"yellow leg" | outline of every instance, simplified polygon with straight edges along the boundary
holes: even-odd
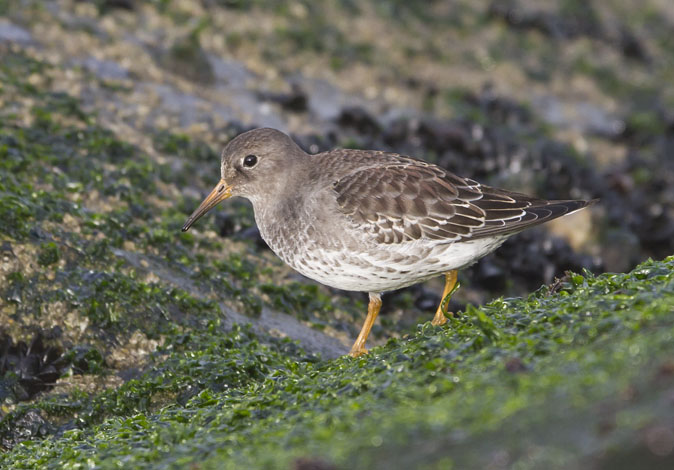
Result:
[[[371,329],[380,310],[382,303],[380,295],[370,293],[367,317],[358,337],[352,347],[349,356],[356,357],[367,353],[367,348],[366,350],[365,345]]]
[[[445,272],[446,280],[440,304],[431,323],[436,326],[439,326],[445,324],[447,320],[446,316],[448,303],[457,283],[457,278],[458,270],[453,270],[446,273]]]

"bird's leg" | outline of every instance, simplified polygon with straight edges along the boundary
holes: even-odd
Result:
[[[350,356],[357,357],[368,352],[365,347],[365,344],[371,329],[380,310],[382,303],[380,294],[369,293],[369,300],[367,317],[361,330],[349,353]]]
[[[436,326],[442,325],[446,323],[447,319],[445,315],[447,312],[447,307],[452,294],[458,287],[457,280],[458,270],[452,270],[445,273],[446,279],[441,301],[438,307],[434,317],[431,323]]]

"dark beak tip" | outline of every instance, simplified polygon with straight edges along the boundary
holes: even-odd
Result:
[[[194,221],[189,218],[188,218],[184,224],[181,229],[181,232],[185,232],[189,230],[191,227]]]

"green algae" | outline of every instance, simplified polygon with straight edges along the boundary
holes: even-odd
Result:
[[[101,351],[108,351],[135,331],[142,330],[148,337],[157,338],[166,330],[165,325],[193,323],[205,312],[215,318],[222,313],[212,302],[198,299],[182,290],[141,279],[112,251],[130,242],[140,249],[160,253],[184,266],[197,264],[191,249],[195,243],[193,234],[177,235],[191,204],[183,200],[175,207],[160,207],[146,199],[148,192],[157,193],[157,181],[172,185],[181,181],[180,172],[168,171],[168,164],[156,163],[137,149],[96,124],[96,117],[81,110],[78,101],[67,95],[23,86],[21,76],[40,73],[47,83],[54,68],[20,54],[1,51],[0,76],[3,99],[20,103],[28,94],[35,105],[23,107],[23,119],[16,114],[4,115],[0,121],[0,234],[13,257],[12,266],[0,286],[3,325],[16,334],[44,321],[59,321],[50,311],[55,308],[87,328],[80,340],[93,341]],[[216,243],[200,242],[200,249],[217,249]],[[205,150],[204,145],[189,145],[194,155]],[[239,289],[235,271],[230,281],[233,289]],[[18,125],[27,115],[30,125]],[[32,263],[41,268],[36,271],[29,269]],[[4,301],[13,308],[2,310]],[[156,218],[156,224],[148,225],[148,221]],[[72,332],[66,331],[68,343]],[[240,297],[255,298],[242,293]]]
[[[209,21],[208,17],[204,17],[188,35],[175,41],[171,46],[166,54],[161,57],[160,62],[167,68],[175,73],[180,74],[191,80],[203,83],[213,83],[215,76],[212,65],[203,49],[201,47],[199,37],[204,28],[208,25]]]
[[[111,469],[120,458],[138,468],[174,468],[198,462],[199,468],[283,468],[299,457],[316,456],[345,468],[406,468],[414,462],[426,462],[430,468],[459,468],[486,463],[481,448],[509,452],[510,458],[530,469],[546,465],[561,469],[589,451],[583,444],[588,439],[592,449],[609,451],[628,434],[669,416],[659,406],[647,407],[647,398],[620,398],[631,387],[644,388],[647,382],[659,382],[647,392],[649,397],[658,397],[674,388],[672,376],[659,373],[674,352],[674,257],[660,262],[647,261],[628,274],[574,275],[553,295],[546,287],[524,299],[499,299],[481,308],[471,306],[440,329],[424,323],[408,340],[393,340],[358,359],[344,358],[326,362],[306,355],[292,343],[258,337],[243,328],[225,334],[212,322],[204,330],[174,335],[174,342],[157,352],[152,369],[141,377],[79,404],[76,415],[84,422],[61,436],[21,443],[0,457],[0,462],[20,468],[92,465]],[[607,431],[591,432],[608,405],[617,422]],[[527,444],[542,446],[537,460],[527,458]],[[515,425],[519,438],[500,432]],[[581,429],[589,436],[573,437]],[[640,419],[628,417],[642,412]]]
[[[40,251],[38,255],[38,264],[42,266],[48,266],[57,263],[59,259],[59,250],[58,246],[53,242],[49,242],[41,245],[40,247]]]
[[[289,468],[297,457],[346,468],[411,468],[425,461],[429,468],[482,468],[505,455],[509,465],[525,468],[571,467],[579,456],[605,455],[618,460],[623,449],[640,445],[640,434],[672,417],[663,403],[673,384],[667,363],[672,353],[672,259],[646,263],[628,275],[574,275],[552,296],[546,288],[523,300],[501,299],[481,308],[470,306],[441,330],[424,323],[406,339],[393,339],[364,358],[327,361],[306,353],[294,343],[252,333],[249,328],[238,326],[227,332],[216,304],[149,279],[120,259],[113,250],[128,245],[145,254],[162,256],[166,263],[212,292],[215,298],[241,302],[248,313],[257,314],[264,304],[318,324],[343,306],[316,287],[293,282],[282,286],[259,280],[267,275],[259,258],[227,251],[221,243],[178,230],[196,201],[157,194],[168,208],[147,201],[147,193],[159,193],[159,182],[181,186],[203,165],[216,177],[217,156],[208,146],[178,134],[160,134],[153,140],[156,150],[188,161],[177,171],[158,163],[100,126],[67,95],[46,92],[24,80],[30,74],[48,75],[52,66],[18,55],[4,55],[0,65],[2,90],[40,98],[30,110],[32,126],[13,125],[16,115],[0,121],[0,218],[4,221],[0,235],[17,247],[32,246],[31,261],[43,255],[49,268],[36,273],[14,271],[6,275],[1,297],[17,308],[11,319],[32,327],[29,319],[46,317],[45,305],[61,300],[90,323],[81,341],[94,343],[72,347],[67,354],[82,372],[104,376],[117,373],[106,362],[110,347],[138,331],[162,342],[134,378],[101,391],[77,390],[44,396],[29,404],[0,408],[0,468],[118,468],[121,464],[136,468]],[[362,55],[337,29],[319,38],[320,28],[292,27],[276,31],[275,38],[317,52],[341,48],[333,63],[336,69]],[[480,122],[485,112],[474,106],[455,107],[461,95],[450,90],[447,99],[461,117]],[[586,71],[617,93],[631,93],[624,83],[601,68]],[[647,134],[659,124],[652,115],[634,116],[634,127]],[[93,211],[80,198],[92,190],[101,193],[104,204]],[[252,226],[250,209],[241,205],[234,217],[239,226]],[[65,213],[75,219],[79,234],[61,225]],[[57,261],[65,267],[55,280],[48,278]],[[42,418],[37,432],[27,424],[35,415]],[[363,50],[362,61],[371,61],[372,50]],[[249,7],[259,2],[227,2]]]
[[[165,131],[160,131],[153,135],[153,140],[154,148],[163,153],[171,155],[179,156],[183,159],[190,160],[196,160],[200,165],[205,164],[212,164],[217,161],[218,155],[211,147],[204,142],[193,139],[184,134],[176,133]]]
[[[3,53],[8,60],[0,62],[0,74],[3,82],[2,97],[20,102],[28,94],[38,100],[0,121],[0,211],[3,221],[0,233],[10,264],[0,280],[0,317],[3,331],[18,339],[40,328],[54,333],[54,344],[67,351],[63,359],[70,365],[72,382],[89,383],[78,376],[90,374],[101,376],[101,384],[119,374],[127,379],[124,386],[95,397],[90,388],[51,395],[23,407],[9,391],[0,406],[0,447],[9,448],[21,440],[88,425],[106,417],[147,410],[200,389],[193,386],[189,371],[208,365],[201,357],[202,365],[191,363],[173,374],[189,385],[170,385],[157,378],[143,382],[128,380],[146,369],[155,344],[180,345],[189,336],[220,322],[224,314],[220,304],[233,305],[240,311],[257,316],[265,305],[278,305],[281,297],[290,305],[327,312],[324,296],[317,302],[310,287],[300,286],[289,296],[280,290],[260,296],[259,276],[270,276],[252,249],[245,253],[227,252],[220,241],[179,232],[183,222],[198,201],[162,194],[161,185],[184,185],[185,171],[172,171],[173,161],[159,163],[97,124],[96,115],[81,112],[78,102],[63,94],[23,87],[17,77],[22,73],[43,73],[47,82],[54,69],[17,54]],[[169,159],[178,155],[190,165],[209,159],[208,166],[216,169],[217,159],[208,145],[177,135],[165,135],[154,141]],[[250,206],[233,205],[233,219],[238,228],[254,224]],[[179,273],[172,282],[156,278],[154,269]],[[189,292],[175,285],[198,280],[200,287]],[[246,359],[241,374],[253,372],[256,366]],[[227,334],[223,326],[210,334],[214,337]],[[136,360],[119,362],[119,358],[130,355]],[[241,245],[253,246],[254,241],[239,241]],[[281,349],[294,351],[298,348],[292,344]],[[162,378],[172,373],[154,371]]]

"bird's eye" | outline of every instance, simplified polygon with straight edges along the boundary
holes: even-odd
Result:
[[[255,155],[250,154],[245,157],[243,161],[243,165],[248,168],[252,168],[256,165],[258,161],[258,157]]]

